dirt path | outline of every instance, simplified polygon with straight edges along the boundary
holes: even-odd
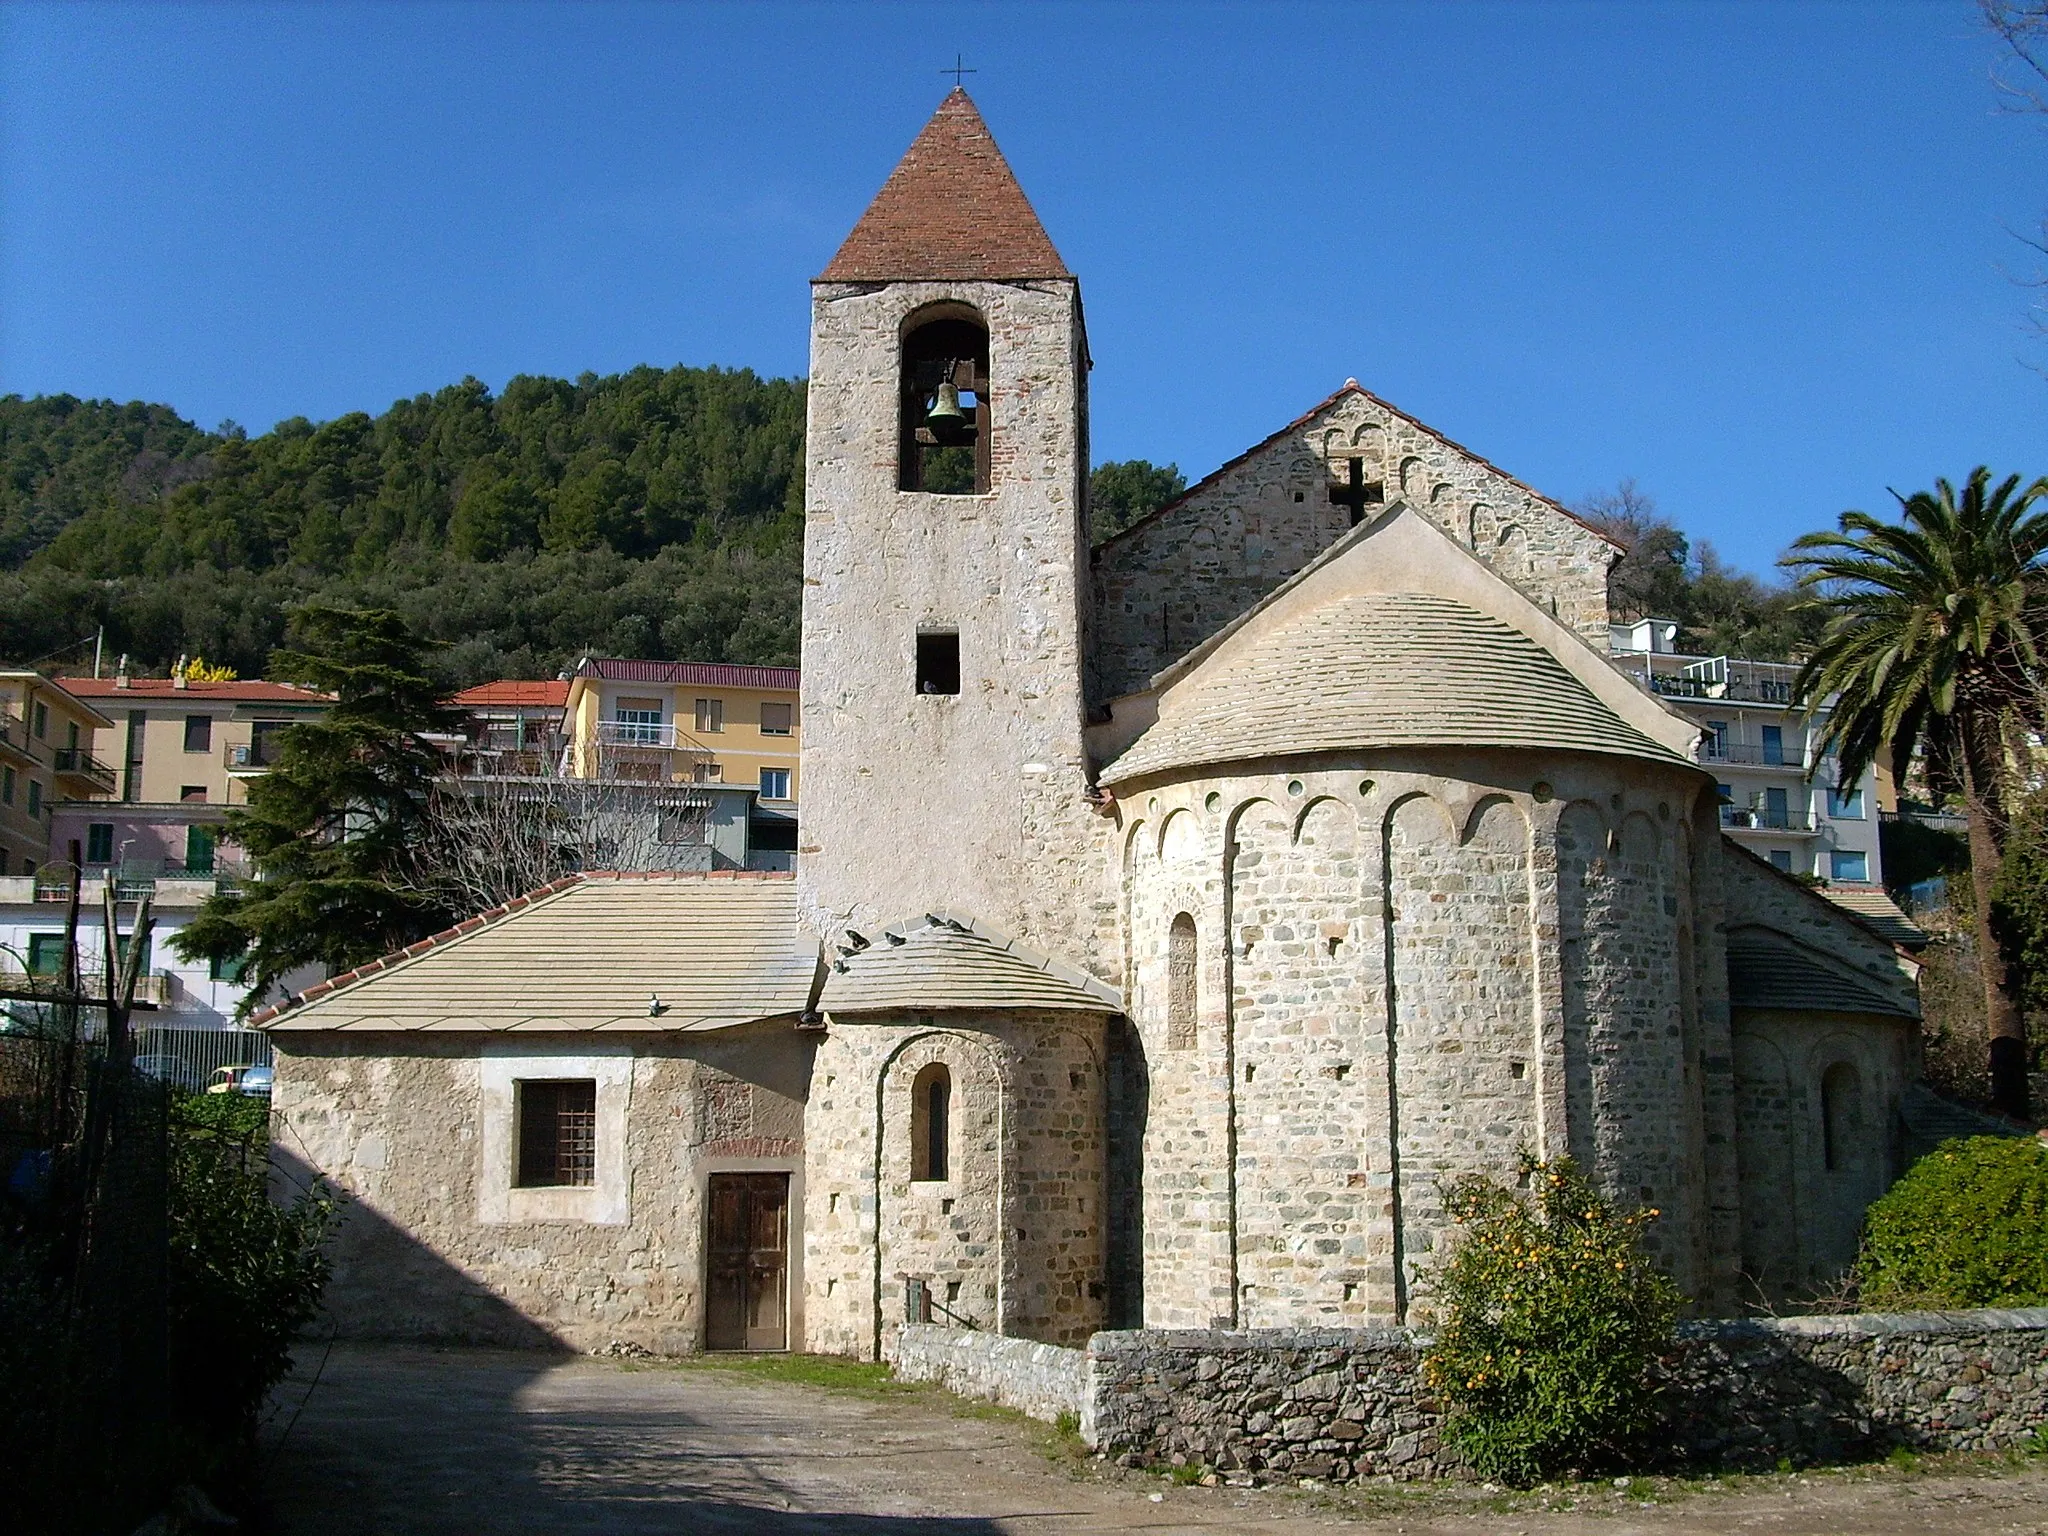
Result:
[[[1049,1430],[1005,1414],[967,1409],[929,1390],[844,1391],[772,1380],[711,1364],[659,1365],[468,1350],[336,1346],[309,1398],[301,1375],[279,1395],[283,1411],[266,1441],[266,1486],[279,1529],[294,1536],[511,1536],[515,1533],[768,1533],[773,1536],[1066,1536],[1097,1531],[1295,1533],[1339,1527],[1398,1536],[1449,1533],[1513,1536],[1736,1536],[1904,1536],[1938,1532],[1990,1536],[2048,1536],[2048,1458],[1912,1474],[1889,1469],[1742,1480],[1716,1488],[1668,1485],[1584,1488],[1546,1500],[1494,1497],[1469,1488],[1384,1489],[1353,1495],[1183,1486],[1062,1451]],[[276,1435],[302,1397],[306,1406],[280,1447]]]

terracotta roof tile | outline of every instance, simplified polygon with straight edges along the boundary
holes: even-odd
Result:
[[[261,680],[242,680],[227,682],[191,682],[180,688],[168,679],[132,678],[123,683],[113,678],[64,677],[53,680],[67,692],[82,699],[117,701],[123,698],[150,698],[328,705],[334,701],[329,694],[288,684]]]
[[[1056,279],[1071,277],[975,106],[963,89],[952,90],[901,160],[818,280],[835,282]]]

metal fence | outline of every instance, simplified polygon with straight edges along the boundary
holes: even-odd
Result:
[[[272,1061],[270,1036],[262,1032],[236,1029],[191,1029],[152,1027],[139,1030],[136,1035],[136,1064],[143,1072],[166,1083],[192,1091],[204,1090],[219,1069],[237,1066],[269,1066]]]
[[[169,1420],[166,1091],[161,1083],[131,1069],[106,1065],[98,1048],[72,1034],[62,1037],[0,1036],[0,1293],[0,1528],[60,1535],[130,1529],[159,1494],[167,1461]]]

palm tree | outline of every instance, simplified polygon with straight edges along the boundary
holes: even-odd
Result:
[[[1950,482],[1899,499],[1902,517],[1895,525],[1854,509],[1840,514],[1839,531],[1804,535],[1785,561],[1826,621],[1821,641],[1802,666],[1793,691],[1810,714],[1827,705],[1821,745],[1839,756],[1842,782],[1853,782],[1885,751],[1899,772],[1920,747],[1933,787],[1960,793],[1967,817],[1976,936],[1987,1009],[1992,1103],[2000,1112],[2022,1119],[2027,1111],[2026,1029],[2013,967],[1994,930],[1991,894],[2010,825],[2008,800],[2014,723],[2040,724],[2044,618],[2048,618],[2048,477],[2022,487],[2016,475],[1992,488],[1988,468],[1972,471],[1959,498]]]

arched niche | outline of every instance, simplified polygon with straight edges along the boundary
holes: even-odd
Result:
[[[987,322],[971,305],[950,301],[921,308],[905,320],[900,349],[899,392],[899,488],[904,491],[960,495],[987,494],[992,482],[992,421],[988,403],[990,349]]]

